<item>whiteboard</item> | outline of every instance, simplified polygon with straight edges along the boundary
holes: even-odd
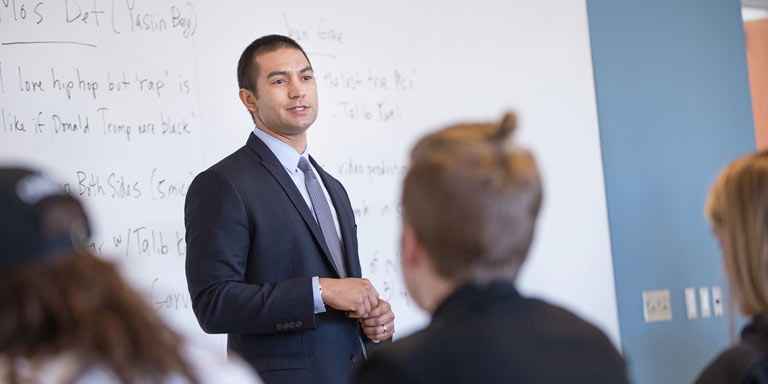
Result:
[[[288,6],[282,2],[131,0],[3,0],[0,5],[0,164],[24,164],[51,172],[85,202],[96,226],[92,251],[117,263],[134,286],[176,330],[200,342],[222,346],[223,336],[204,335],[193,316],[184,274],[185,245],[183,218],[184,197],[193,176],[244,144],[254,125],[237,97],[236,63],[244,47],[257,37],[271,33],[288,34],[304,46],[315,69],[320,100],[319,117],[309,131],[309,152],[347,188],[356,216],[363,273],[393,305],[399,338],[421,328],[429,318],[412,303],[401,280],[399,260],[400,190],[411,145],[420,135],[448,124],[463,121],[495,121],[510,107],[520,112],[518,141],[536,153],[545,185],[545,199],[532,252],[517,284],[524,293],[544,298],[568,308],[603,329],[618,347],[620,343],[585,1],[564,0],[538,2],[518,0],[357,2],[336,0],[320,2],[300,0]]]

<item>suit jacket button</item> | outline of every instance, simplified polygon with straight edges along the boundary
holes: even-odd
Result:
[[[352,363],[359,363],[362,359],[362,354],[360,353],[356,353],[351,356]]]
[[[290,321],[289,326],[289,328],[295,328],[296,326],[296,322],[294,321]]]
[[[300,327],[299,328],[303,326],[303,322],[301,320],[297,320],[296,323],[296,327]]]
[[[279,323],[277,324],[276,325],[276,330],[278,330],[279,331],[283,329],[283,325]]]

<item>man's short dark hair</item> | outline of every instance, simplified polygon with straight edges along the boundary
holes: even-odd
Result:
[[[255,40],[244,50],[238,62],[237,75],[239,88],[251,90],[258,98],[256,87],[256,81],[258,77],[258,69],[255,60],[258,55],[272,52],[284,48],[290,48],[297,49],[303,53],[309,64],[309,59],[301,46],[295,41],[287,36],[279,35],[266,35]]]

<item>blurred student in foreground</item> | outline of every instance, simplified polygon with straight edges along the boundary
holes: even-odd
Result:
[[[371,357],[358,374],[359,383],[626,383],[624,360],[601,331],[565,310],[542,301],[522,297],[515,288],[514,281],[529,251],[542,198],[541,183],[533,155],[511,144],[509,138],[515,128],[515,116],[508,113],[500,124],[477,124],[452,126],[422,138],[412,150],[410,168],[405,178],[403,194],[402,268],[405,282],[414,302],[434,316],[427,328],[397,342]]]
[[[706,213],[711,223],[713,232],[721,247],[724,268],[729,281],[731,294],[742,314],[752,319],[743,329],[740,341],[723,352],[709,364],[697,379],[696,383],[768,383],[768,150],[742,157],[728,165],[712,186],[706,206]]]
[[[32,171],[18,168],[0,168],[0,298],[0,383],[253,383],[258,382],[244,365],[230,365],[202,350],[191,347],[163,323],[140,296],[126,285],[114,266],[86,251],[89,233],[88,221],[80,203],[66,194],[57,183]]]

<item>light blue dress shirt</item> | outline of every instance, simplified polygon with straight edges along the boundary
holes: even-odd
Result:
[[[308,144],[302,154],[297,153],[295,149],[289,145],[272,136],[255,126],[254,133],[260,140],[264,142],[271,151],[277,158],[288,174],[296,186],[316,220],[317,218],[313,208],[310,196],[305,184],[305,179],[304,172],[298,168],[298,164],[301,157],[305,157],[308,161]],[[341,234],[339,222],[335,208],[326,188],[316,169],[310,162],[312,168],[316,175],[325,197],[330,207],[337,233],[341,242]],[[312,278],[313,291],[314,311],[315,314],[325,312],[326,308],[322,300],[318,275]]]

